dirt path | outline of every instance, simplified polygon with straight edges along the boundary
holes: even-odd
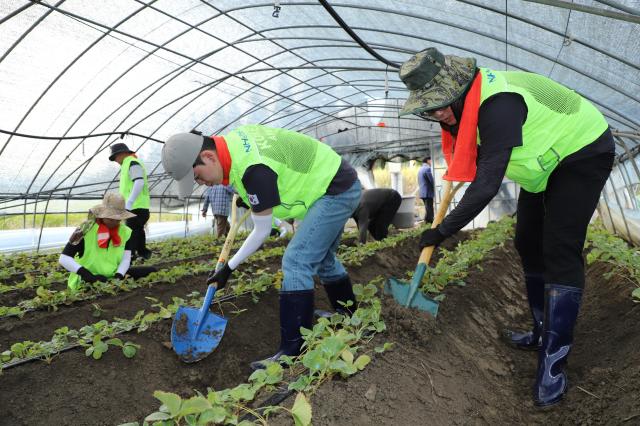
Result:
[[[609,282],[602,277],[605,267],[599,265],[589,269],[584,305],[576,332],[576,344],[569,361],[570,392],[561,405],[545,410],[536,409],[531,402],[531,387],[535,379],[536,353],[519,351],[504,344],[498,336],[504,327],[516,324],[527,327],[529,319],[523,292],[519,260],[510,242],[505,248],[495,251],[483,263],[483,271],[476,270],[469,275],[466,286],[449,288],[437,320],[405,310],[387,299],[384,304],[384,314],[390,331],[377,342],[392,341],[397,343],[395,349],[377,357],[365,371],[347,381],[335,380],[322,387],[313,397],[314,425],[481,424],[640,424],[640,402],[640,335],[637,331],[640,320],[640,305],[631,302],[629,284],[616,280]]]

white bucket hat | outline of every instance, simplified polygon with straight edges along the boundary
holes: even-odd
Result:
[[[96,218],[103,218],[119,220],[124,220],[137,216],[125,209],[125,200],[118,192],[107,192],[104,197],[102,203],[91,208],[90,211]]]
[[[201,150],[203,142],[203,136],[190,133],[180,133],[170,137],[163,146],[162,153],[162,163],[166,172],[170,174],[173,179],[177,181],[178,187],[178,196],[180,200],[192,194],[194,182],[193,166]]]

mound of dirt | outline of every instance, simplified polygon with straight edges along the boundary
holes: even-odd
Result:
[[[363,372],[347,380],[336,379],[323,386],[312,398],[314,425],[498,424],[640,424],[640,351],[640,336],[637,332],[640,309],[629,297],[631,287],[621,278],[606,280],[601,276],[610,266],[596,265],[588,271],[584,303],[576,331],[575,346],[569,360],[570,392],[560,405],[543,411],[533,406],[531,389],[535,379],[537,353],[517,350],[503,343],[499,337],[504,328],[513,326],[528,327],[530,323],[519,260],[511,242],[487,256],[480,269],[474,269],[467,278],[465,287],[448,287],[437,320],[414,311],[407,311],[387,298],[382,307],[388,330],[376,343],[395,342],[395,349],[377,356]],[[279,418],[276,424],[287,422]]]

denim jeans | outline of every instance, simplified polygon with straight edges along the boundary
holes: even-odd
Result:
[[[282,291],[300,291],[313,289],[313,276],[318,275],[323,283],[338,280],[346,275],[346,271],[335,255],[344,229],[344,225],[354,212],[359,203],[361,192],[361,184],[357,179],[350,189],[340,194],[334,195],[324,195],[313,204],[288,245],[283,257],[282,266],[283,276]]]

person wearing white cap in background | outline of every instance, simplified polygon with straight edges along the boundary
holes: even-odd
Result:
[[[226,135],[209,137],[188,133],[173,135],[165,143],[162,153],[162,161],[165,171],[178,181],[180,196],[190,195],[195,181],[205,185],[231,184],[245,203],[251,207],[254,228],[241,247],[223,268],[209,276],[207,283],[224,287],[234,269],[261,246],[270,233],[273,216],[283,219],[304,219],[288,245],[282,260],[283,279],[280,295],[280,320],[281,340],[279,350],[272,357],[250,364],[253,369],[264,368],[266,361],[278,361],[282,355],[294,356],[299,354],[302,344],[301,327],[312,328],[314,301],[314,275],[318,275],[335,310],[342,309],[344,303],[354,309],[355,299],[348,274],[335,255],[346,223],[358,204],[361,190],[355,170],[328,146],[308,136],[288,130],[255,125],[238,127]]]
[[[82,283],[105,282],[111,278],[122,279],[127,275],[135,279],[141,278],[157,270],[152,267],[130,267],[132,246],[131,229],[120,221],[136,216],[125,209],[125,202],[120,194],[113,192],[107,192],[104,197],[102,203],[93,207],[89,211],[89,218],[74,231],[59,258],[59,262],[65,269],[71,273],[68,282],[68,287],[73,291],[80,291],[83,287]]]

